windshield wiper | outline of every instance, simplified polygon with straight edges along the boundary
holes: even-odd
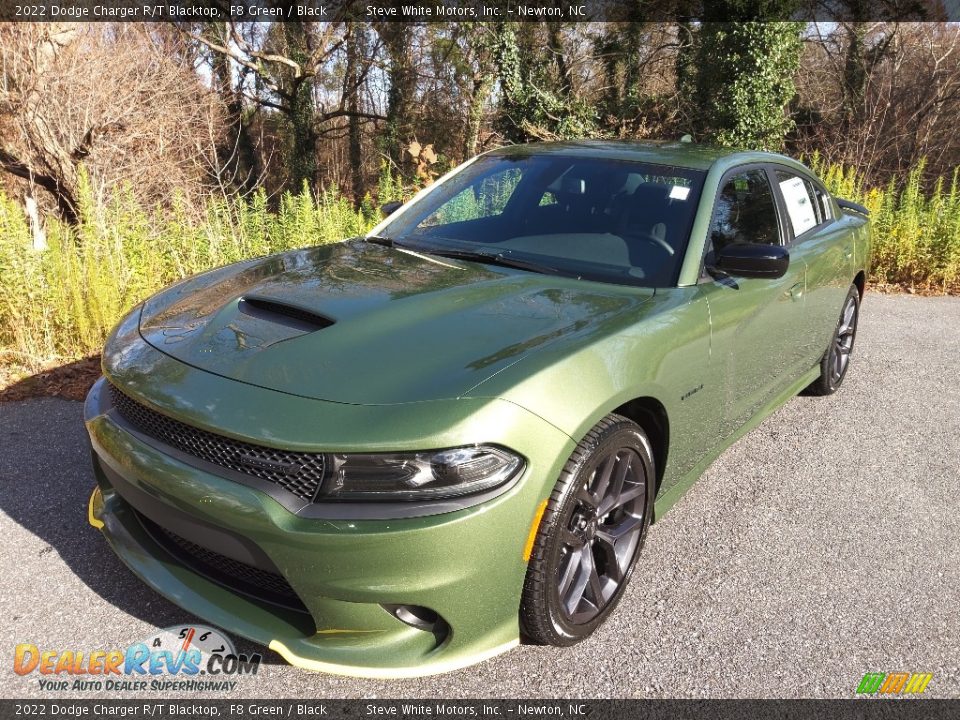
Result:
[[[561,274],[560,270],[551,266],[523,259],[514,258],[506,254],[507,251],[499,253],[487,253],[469,250],[428,247],[416,247],[417,251],[446,258],[464,260],[525,270],[542,274]]]

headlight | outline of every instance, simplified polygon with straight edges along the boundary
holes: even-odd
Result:
[[[521,458],[501,448],[489,446],[476,446],[414,453],[338,454],[332,455],[332,477],[326,484],[326,490],[318,500],[385,501],[414,501],[456,497],[485,491],[504,484],[516,475],[523,465]]]

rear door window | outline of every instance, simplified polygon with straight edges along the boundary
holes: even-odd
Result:
[[[775,175],[791,226],[794,237],[798,237],[832,218],[829,196],[809,179],[784,170],[776,170]]]

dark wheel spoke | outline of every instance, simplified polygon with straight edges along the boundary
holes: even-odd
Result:
[[[613,525],[599,525],[596,529],[593,543],[585,542],[573,531],[565,530],[562,536],[566,545],[579,541],[583,545],[572,551],[559,580],[558,589],[568,617],[575,622],[587,622],[598,614],[615,594],[622,583],[631,562],[635,546],[634,539],[641,532],[644,522],[643,515],[639,516],[629,514]],[[646,490],[642,482],[633,481],[633,485],[623,495],[627,497],[624,504],[638,497]],[[601,558],[599,565],[596,557]]]
[[[635,454],[631,452],[624,455],[626,457],[618,456],[618,462],[611,487],[610,487],[606,497],[601,498],[600,505],[599,514],[603,515],[609,512],[611,508],[617,506],[620,497],[622,493],[626,478],[631,469]]]
[[[643,522],[642,518],[629,515],[616,525],[611,527],[604,527],[597,532],[597,539],[611,547],[615,548],[618,542],[632,533],[640,530],[642,526]]]
[[[826,382],[825,386],[815,383],[809,387],[813,394],[830,394],[838,388],[848,369],[856,335],[858,316],[858,300],[855,289],[851,288],[841,312],[834,338],[822,362],[822,379],[819,383]]]
[[[564,605],[568,614],[572,616],[576,613],[590,581],[590,574],[593,570],[592,555],[589,548],[585,547],[578,552],[578,558],[572,558],[570,563],[576,563],[575,579],[571,584],[567,593],[562,596]],[[586,560],[589,556],[589,566]]]
[[[600,608],[604,605],[605,600],[603,588],[601,581],[593,555],[592,549],[588,548],[585,552],[584,557],[589,559],[590,569],[588,579],[592,598],[593,598],[595,607]]]
[[[849,300],[844,310],[840,329],[837,334],[842,336],[852,334],[856,319],[855,316],[856,311],[855,304]]]
[[[633,485],[622,492],[611,507],[606,511],[609,512],[623,506],[639,497],[645,494],[646,490],[645,482]]]
[[[576,495],[577,500],[588,509],[595,510],[598,505],[598,499],[585,488],[583,488]]]
[[[566,564],[560,576],[559,585],[559,591],[562,598],[566,596],[581,564],[581,553],[578,551],[569,554],[566,559]]]
[[[649,519],[649,474],[652,468],[651,459],[636,438],[640,429],[622,418],[613,421],[617,428],[613,436],[622,442],[608,442],[594,448],[590,465],[582,465],[578,475],[566,489],[561,526],[550,537],[553,544],[551,580],[553,584],[552,601],[565,622],[574,627],[588,625],[604,615],[616,601],[628,577],[642,541],[643,531]]]
[[[617,585],[623,581],[625,569],[627,568],[622,566],[617,548],[617,542],[609,539],[602,539],[598,532],[595,548],[604,555],[605,563],[605,577],[615,585]]]
[[[607,575],[614,585],[615,586],[623,582],[624,576],[624,568],[622,568],[620,562],[616,561],[611,563],[608,569]]]
[[[610,485],[611,476],[617,464],[618,456],[611,455],[606,457],[596,470],[590,490],[592,497],[601,500],[607,492]]]

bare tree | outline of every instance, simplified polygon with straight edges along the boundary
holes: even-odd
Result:
[[[265,24],[228,22],[217,26],[215,31],[198,32],[190,25],[177,26],[188,38],[227,59],[252,76],[244,95],[254,104],[280,113],[288,122],[291,140],[289,159],[293,186],[305,181],[314,186],[318,184],[321,173],[317,163],[322,126],[335,118],[351,118],[386,119],[382,115],[351,106],[349,93],[342,93],[331,101],[319,92],[323,83],[330,79],[332,63],[345,53],[350,29],[348,24],[338,22],[316,23],[283,23]]]
[[[176,191],[189,197],[208,182],[206,167],[212,150],[211,127],[218,125],[221,109],[214,95],[205,89],[190,67],[183,67],[156,46],[148,27],[131,25],[75,24],[6,24],[0,27],[0,127],[0,171],[25,182],[25,196],[34,197],[39,189],[65,220],[76,223],[80,209],[81,166],[86,169],[95,196],[122,181],[144,203],[168,202]]]
[[[800,101],[797,109],[799,133],[795,144],[798,151],[809,154],[816,150],[830,160],[857,166],[873,182],[885,182],[891,177],[900,178],[925,157],[929,176],[945,175],[960,162],[960,139],[953,125],[960,112],[960,28],[946,23],[868,23],[839,25],[827,32],[810,35],[797,81]]]

